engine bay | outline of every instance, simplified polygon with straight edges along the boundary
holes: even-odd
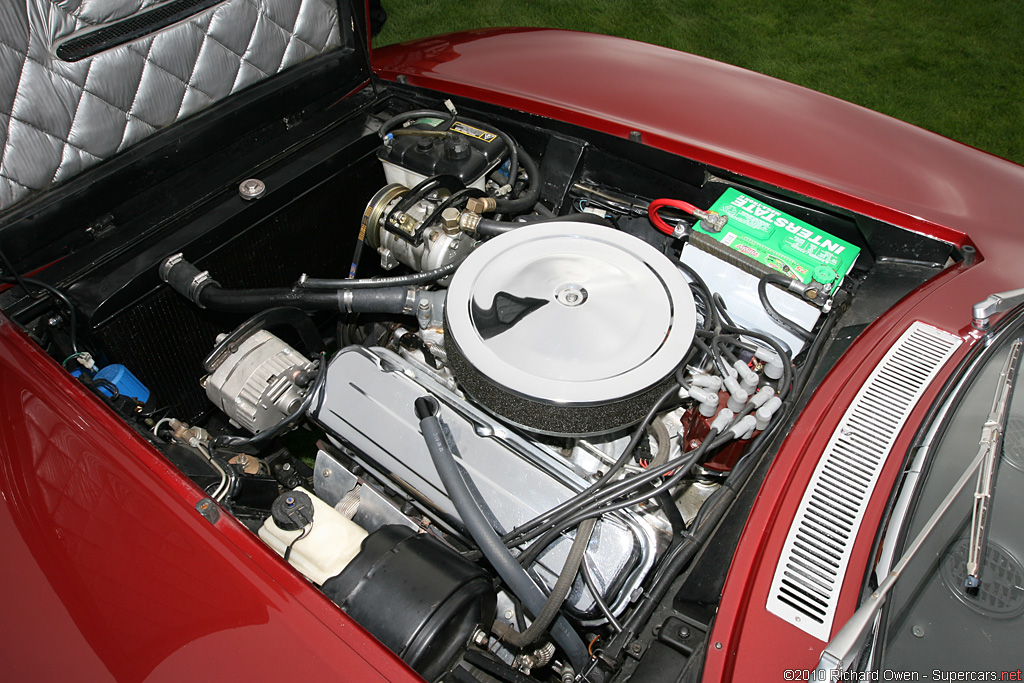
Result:
[[[805,199],[626,140],[406,88],[300,151],[268,163],[162,227],[158,239],[125,241],[99,260],[85,250],[64,260],[61,296],[26,297],[8,289],[0,303],[53,358],[131,424],[212,499],[427,680],[552,681],[655,680],[701,664],[698,657],[749,501],[787,429],[836,356],[882,311],[962,256],[947,244]]]

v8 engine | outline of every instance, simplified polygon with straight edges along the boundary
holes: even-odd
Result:
[[[292,288],[229,289],[178,253],[160,265],[161,278],[199,307],[256,314],[218,342],[206,363],[205,392],[230,422],[216,434],[175,421],[173,439],[202,453],[222,476],[216,492],[222,501],[256,489],[237,468],[241,458],[259,473],[274,469],[285,490],[260,489],[271,514],[254,517],[261,539],[429,680],[460,666],[480,668],[480,651],[499,669],[568,681],[585,669],[598,681],[601,667],[616,666],[629,631],[650,615],[733,489],[725,484],[746,477],[766,438],[784,419],[797,356],[815,353],[816,325],[846,297],[843,286],[858,248],[835,238],[821,249],[797,219],[728,185],[705,210],[684,199],[648,198],[577,177],[548,159],[543,169],[525,148],[495,126],[450,112],[415,110],[381,122],[377,155],[388,182],[367,201],[349,278],[301,277]],[[314,453],[290,464],[290,479],[266,450],[296,425],[322,434]],[[591,659],[584,638],[607,641],[608,658]],[[409,623],[382,614],[376,604],[393,600]],[[555,193],[542,189],[550,171],[564,183]],[[765,237],[782,218],[787,221],[772,239]],[[379,274],[356,279],[356,271],[370,268]],[[553,194],[564,198],[553,208],[543,198]],[[323,334],[324,321],[334,321],[334,334]]]

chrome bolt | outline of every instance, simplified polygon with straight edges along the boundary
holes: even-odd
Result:
[[[266,191],[266,185],[259,179],[252,178],[243,181],[238,187],[239,195],[244,199],[248,201],[254,200],[263,196]]]
[[[566,284],[559,287],[555,293],[555,299],[559,302],[566,306],[571,307],[579,306],[587,300],[588,294],[587,290],[578,284]]]

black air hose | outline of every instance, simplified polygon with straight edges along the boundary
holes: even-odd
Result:
[[[496,206],[496,211],[500,213],[515,214],[530,210],[539,199],[541,187],[541,176],[539,167],[529,154],[523,149],[518,150],[519,161],[528,174],[528,186],[523,195],[514,199],[497,199]],[[516,178],[510,174],[509,183],[514,186]]]
[[[590,213],[573,213],[559,216],[547,217],[529,217],[525,220],[515,221],[500,221],[481,218],[475,230],[480,236],[494,236],[508,232],[527,225],[565,221],[574,222],[583,222],[608,227],[613,227],[607,219]]]
[[[180,254],[170,257],[162,262],[159,269],[160,277],[176,291],[201,307],[220,311],[243,312],[255,312],[278,306],[289,306],[305,310],[337,310],[350,313],[368,312],[402,314],[412,314],[417,289],[406,287],[388,287],[373,289],[322,291],[285,288],[266,288],[231,290],[222,288],[207,272],[201,271],[192,264],[182,259]]]
[[[451,263],[433,270],[407,275],[365,279],[318,279],[302,277],[297,284],[298,288],[319,289],[366,289],[430,283],[441,279],[453,273],[462,262]]]
[[[570,590],[584,560],[587,549],[597,522],[597,518],[589,518],[580,524],[561,572],[541,611],[527,629],[519,632],[500,622],[494,622],[497,627],[507,627],[499,635],[500,639],[519,648],[524,648],[530,646],[546,633],[550,625],[558,613]]]
[[[532,614],[540,615],[545,606],[546,596],[507,549],[484,515],[466,484],[436,412],[438,406],[432,397],[422,397],[415,400],[415,408],[425,442],[437,472],[462,521],[484,555],[504,581]],[[590,660],[586,646],[564,617],[559,614],[551,626],[551,636],[567,655],[576,670],[580,670]]]

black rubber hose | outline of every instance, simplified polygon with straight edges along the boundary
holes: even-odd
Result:
[[[613,227],[608,220],[594,214],[586,213],[573,213],[564,215],[551,217],[531,217],[526,220],[516,221],[501,221],[481,218],[476,228],[476,232],[482,236],[492,236],[503,234],[528,225],[558,222],[581,222],[598,225],[605,227]]]
[[[437,414],[437,403],[432,397],[422,397],[415,400],[415,407],[426,446],[443,485],[464,524],[484,555],[512,591],[532,614],[539,615],[546,601],[545,595],[502,543],[501,539],[490,525],[470,491],[455,458]],[[551,626],[551,636],[567,655],[576,670],[580,670],[590,659],[585,645],[563,616],[558,615]]]
[[[451,274],[457,269],[461,262],[448,264],[433,270],[407,275],[365,279],[326,279],[300,278],[296,286],[302,289],[319,289],[328,290],[351,289],[369,289],[430,283],[441,279]]]
[[[585,559],[581,566],[583,578],[586,586],[609,625],[616,633],[621,632],[622,628],[602,596],[600,591]]]
[[[389,215],[393,215],[406,212],[430,193],[439,190],[445,190],[450,194],[455,194],[465,189],[465,185],[458,177],[448,174],[440,174],[426,178],[402,196],[397,204],[389,211]]]
[[[447,132],[456,119],[456,115],[450,112],[443,112],[435,110],[425,110],[414,110],[401,113],[383,122],[378,130],[379,135],[384,138],[386,134],[401,123],[413,118],[440,118],[444,120],[441,126],[436,126],[433,130],[443,133]]]
[[[720,318],[725,324],[735,327],[737,326],[729,314],[724,300],[720,294],[716,292],[712,295],[716,306],[716,309]]]
[[[371,312],[379,313],[408,314],[410,301],[415,300],[408,287],[390,287],[356,290],[321,291],[286,288],[268,288],[229,290],[223,288],[214,280],[190,263],[175,256],[162,261],[159,271],[161,278],[176,291],[200,306],[214,310],[251,313],[279,306],[289,306],[304,310],[337,310],[350,313]]]
[[[533,644],[544,635],[557,615],[570,590],[584,560],[586,551],[598,519],[594,518],[585,521],[579,525],[576,535],[559,576],[541,611],[526,630],[518,632],[502,622],[496,622],[496,626],[503,629],[498,638],[521,649]]]
[[[670,548],[659,568],[658,577],[640,599],[639,604],[622,626],[623,630],[612,640],[599,662],[618,662],[626,646],[632,642],[639,630],[649,619],[668,591],[676,577],[686,568],[718,523],[737,495],[734,489],[724,486],[704,504],[712,507],[708,514],[694,525],[692,535],[684,537],[679,543]]]
[[[539,166],[525,150],[520,149],[518,153],[519,161],[528,174],[528,187],[522,196],[512,199],[500,198],[496,200],[496,212],[515,215],[530,210],[538,201],[542,184]],[[514,185],[516,178],[510,174],[510,184]]]
[[[763,308],[774,321],[805,341],[812,341],[816,337],[813,333],[806,330],[793,321],[781,314],[768,299],[767,292],[767,284],[773,284],[783,289],[787,289],[792,280],[782,276],[768,275],[760,278],[758,285],[758,295]]]
[[[471,197],[487,197],[486,193],[477,188],[469,187],[454,192],[438,204],[432,210],[423,220],[421,225],[426,226],[430,226],[439,220],[439,218],[444,210],[458,203],[464,204]]]
[[[672,531],[674,537],[678,537],[686,533],[686,527],[685,522],[671,494],[668,490],[664,490],[655,497],[670,523]]]
[[[409,297],[408,288],[398,287],[358,290],[336,291],[315,291],[284,288],[271,288],[244,290],[228,290],[213,284],[203,288],[196,297],[196,303],[212,310],[236,312],[257,312],[267,308],[279,306],[292,306],[305,310],[334,310],[353,313],[368,312],[401,314],[407,312]]]

